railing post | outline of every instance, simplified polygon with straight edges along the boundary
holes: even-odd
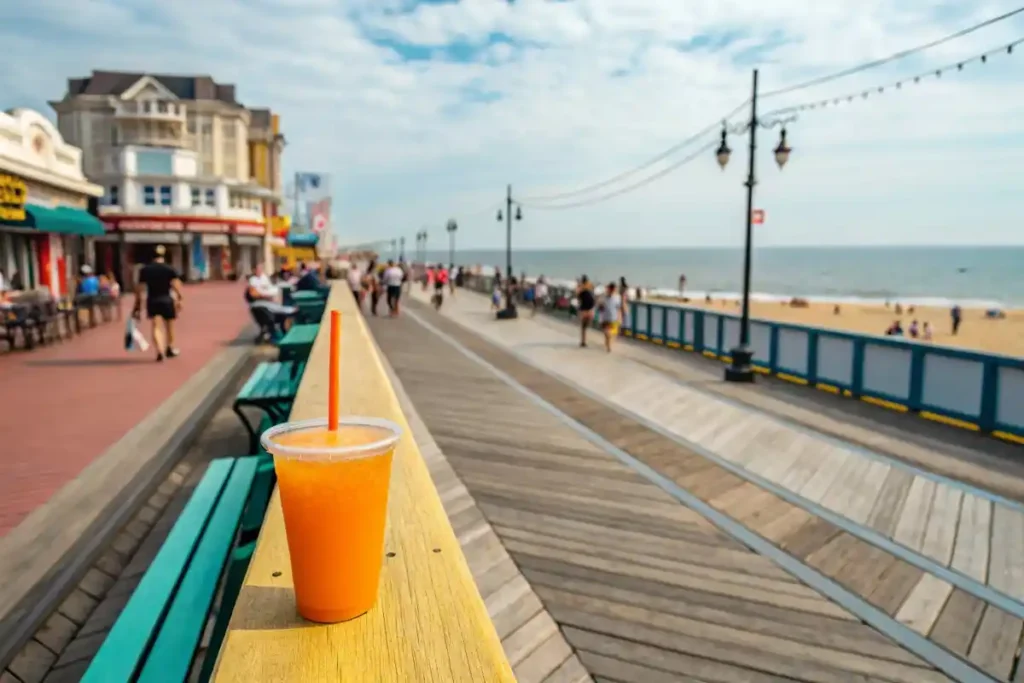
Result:
[[[852,369],[852,394],[858,397],[862,395],[863,389],[863,369],[865,354],[865,340],[857,338],[853,340]]]
[[[817,370],[819,343],[819,334],[816,332],[808,332],[808,353],[806,373],[806,378],[809,386],[816,386],[817,382]]]
[[[982,378],[981,408],[978,423],[980,429],[984,432],[991,432],[996,430],[997,420],[999,389],[999,363],[993,360],[985,361]]]
[[[921,410],[922,403],[924,372],[924,364],[926,352],[924,348],[920,347],[911,348],[910,383],[908,397],[908,408],[913,411],[917,412]]]
[[[772,374],[776,374],[778,370],[778,349],[780,328],[776,324],[771,324],[770,330],[769,347],[769,369]]]
[[[693,348],[696,353],[702,353],[705,351],[704,340],[704,311],[693,311],[693,338],[692,342]]]
[[[723,349],[727,348],[727,347],[724,337],[726,316],[724,314],[717,317],[717,344],[715,350],[714,349],[716,356],[721,356]]]

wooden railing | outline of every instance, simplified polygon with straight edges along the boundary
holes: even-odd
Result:
[[[274,494],[217,663],[216,682],[306,681],[489,682],[514,681],[513,674],[416,443],[413,439],[371,337],[346,284],[334,284],[327,306],[342,311],[341,413],[388,418],[406,430],[394,454],[384,565],[377,606],[364,616],[341,624],[319,625],[302,620],[296,612],[284,525],[278,494]],[[294,421],[327,415],[328,326],[324,324],[313,347],[291,417]]]

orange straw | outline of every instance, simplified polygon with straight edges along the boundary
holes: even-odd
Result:
[[[340,390],[339,383],[340,375],[339,371],[340,357],[341,313],[337,310],[330,310],[330,347],[328,425],[330,431],[337,431],[339,426],[339,394]]]

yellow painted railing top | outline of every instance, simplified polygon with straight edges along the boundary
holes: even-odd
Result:
[[[275,491],[243,588],[240,592],[219,658],[215,678],[218,683],[315,682],[321,681],[421,683],[496,682],[515,680],[422,457],[412,437],[370,335],[346,285],[335,284],[327,307],[342,310],[341,413],[390,418],[406,431],[394,454],[385,551],[395,555],[385,560],[377,606],[366,615],[349,622],[326,626],[305,622],[296,614],[287,545],[281,508]],[[326,416],[329,337],[326,320],[314,345],[292,413],[293,420]]]

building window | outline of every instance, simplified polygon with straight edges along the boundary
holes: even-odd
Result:
[[[156,191],[154,186],[147,185],[143,187],[143,204],[147,206],[152,206],[156,204]]]
[[[160,204],[163,206],[171,206],[172,200],[172,190],[171,186],[165,185],[160,187]]]
[[[119,185],[110,185],[106,193],[105,202],[108,205],[119,205]]]
[[[169,151],[155,150],[140,150],[136,152],[136,163],[137,173],[141,175],[173,175],[172,155]]]
[[[196,121],[194,116],[190,115],[187,119],[187,132],[191,135],[195,135],[196,131]]]
[[[206,189],[205,193],[206,205],[211,207],[215,206],[215,189]]]
[[[201,205],[202,201],[201,192],[200,188],[192,187],[191,190],[191,203],[193,207],[197,207]]]

